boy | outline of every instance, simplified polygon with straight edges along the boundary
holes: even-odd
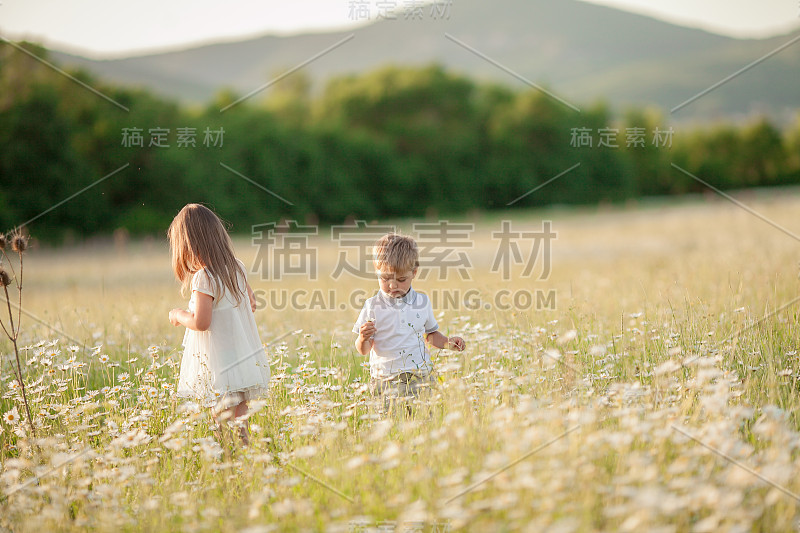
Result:
[[[415,242],[411,237],[390,233],[379,239],[374,248],[374,261],[379,283],[379,292],[367,300],[352,330],[358,335],[354,345],[361,355],[370,355],[371,391],[375,394],[391,396],[417,396],[420,389],[434,384],[433,369],[426,341],[435,347],[442,349],[446,347],[460,351],[464,351],[465,343],[461,337],[447,337],[440,333],[428,297],[413,290],[411,285],[419,266],[419,252]]]

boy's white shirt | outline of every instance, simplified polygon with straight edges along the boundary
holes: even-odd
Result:
[[[412,287],[402,298],[395,298],[381,291],[374,296],[366,300],[359,316],[353,328],[353,333],[359,333],[360,328],[372,315],[375,319],[376,331],[369,361],[371,377],[381,379],[389,378],[404,372],[413,372],[422,376],[428,375],[433,368],[425,340],[427,334],[438,330],[438,324],[434,316],[429,298],[424,294],[416,292]]]

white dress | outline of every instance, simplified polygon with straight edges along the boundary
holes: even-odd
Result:
[[[232,407],[243,401],[263,396],[267,393],[270,372],[267,356],[259,337],[254,316],[250,306],[244,277],[240,274],[237,279],[241,294],[239,303],[222,285],[223,294],[213,302],[211,323],[209,329],[201,332],[187,328],[183,341],[184,353],[181,362],[177,393],[178,397],[193,398],[218,411]],[[214,285],[204,268],[193,275],[191,287],[192,295],[189,304],[189,311],[194,312],[197,292],[214,296]],[[243,271],[245,265],[237,259]]]

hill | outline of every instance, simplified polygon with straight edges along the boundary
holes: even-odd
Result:
[[[436,17],[429,6],[415,19],[397,11],[395,20],[381,19],[352,31],[284,36],[267,36],[240,42],[215,44],[183,50],[123,59],[97,61],[54,51],[53,56],[63,64],[82,67],[113,82],[144,87],[188,104],[206,102],[222,88],[231,88],[243,95],[352,34],[354,38],[303,68],[316,82],[347,73],[359,73],[386,64],[419,65],[435,62],[468,75],[521,87],[523,83],[446,37],[446,33],[530,80],[547,85],[560,96],[579,106],[602,99],[616,106],[651,104],[669,110],[792,39],[792,35],[756,40],[735,39],[680,26],[623,11],[572,0],[499,0],[491,3],[478,0],[462,0],[451,4],[446,18]],[[675,114],[675,120],[743,115],[757,110],[781,119],[798,107],[800,90],[800,46],[791,46]]]

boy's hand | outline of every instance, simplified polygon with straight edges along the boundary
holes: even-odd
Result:
[[[465,349],[466,344],[464,340],[460,337],[449,337],[448,343],[448,347],[454,350],[461,351]]]
[[[376,331],[375,323],[371,321],[367,321],[360,327],[359,332],[363,339],[368,340],[372,339]]]
[[[181,324],[178,320],[178,313],[182,310],[175,308],[177,309],[172,309],[169,313],[169,319],[170,323],[174,326],[178,326]]]

